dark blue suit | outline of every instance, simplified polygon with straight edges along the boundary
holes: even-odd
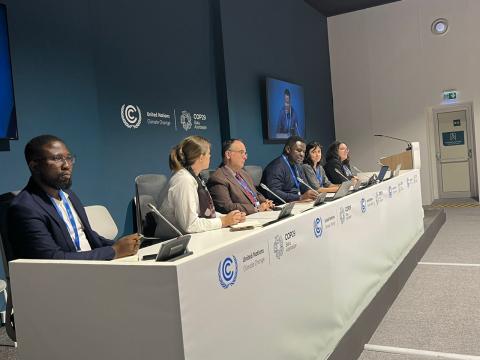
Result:
[[[59,259],[78,260],[110,260],[114,258],[115,252],[112,246],[114,242],[106,239],[97,234],[90,226],[83,206],[78,198],[72,191],[68,190],[69,199],[82,222],[85,234],[93,250],[81,252],[77,252],[71,237],[64,222],[57,212],[52,202],[45,192],[31,178],[28,185],[13,199],[8,211],[8,240],[12,245],[15,258]]]
[[[276,194],[287,202],[299,200],[298,189],[290,171],[289,167],[285,161],[284,162],[282,155],[269,163],[263,171],[262,182],[266,185]],[[306,179],[301,165],[289,165],[296,167],[299,176],[306,182]],[[278,199],[263,189],[262,193],[268,198],[272,200],[277,204],[281,203]],[[309,189],[300,183],[300,190],[302,194]]]

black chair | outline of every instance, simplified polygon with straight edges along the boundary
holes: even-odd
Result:
[[[142,243],[141,247],[152,245],[159,242],[167,239],[168,238],[159,237],[156,233],[157,216],[150,210],[147,204],[151,203],[158,208],[161,203],[161,199],[160,198],[162,190],[167,186],[168,180],[165,175],[157,174],[144,174],[136,177],[135,182],[136,195],[134,201],[135,205],[136,217],[137,232],[147,237]]]
[[[10,278],[8,262],[16,259],[11,243],[8,241],[7,216],[7,212],[11,202],[16,195],[14,192],[11,192],[0,195],[0,249],[2,256],[2,264],[5,272],[7,288],[6,317],[6,333],[12,341],[16,341],[16,336],[11,288],[10,285]]]

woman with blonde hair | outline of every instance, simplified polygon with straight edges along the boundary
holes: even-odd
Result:
[[[160,211],[164,216],[184,233],[196,233],[225,227],[236,224],[245,220],[245,213],[235,210],[223,216],[215,211],[212,199],[204,182],[199,176],[201,171],[209,168],[210,160],[210,143],[206,138],[196,135],[187,137],[171,150],[169,158],[169,166],[173,173],[166,189],[162,195],[163,201],[160,207]],[[169,233],[176,236],[167,224],[163,221],[158,221],[156,233],[160,233],[164,236]]]

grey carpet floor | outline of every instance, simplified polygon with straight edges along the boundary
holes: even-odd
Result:
[[[14,343],[10,340],[6,334],[5,329],[5,327],[1,327],[0,330],[0,359],[3,360],[16,360],[17,358],[17,349],[13,347]]]
[[[426,360],[426,358],[422,356],[401,355],[397,354],[391,354],[373,351],[364,351],[358,360]]]
[[[480,267],[418,265],[396,300],[370,340],[369,344],[480,356]],[[447,220],[421,261],[426,262],[471,263],[480,263],[480,208],[447,208]],[[364,351],[359,359],[364,360],[419,360],[423,358],[404,355],[390,354],[372,351]]]
[[[427,251],[421,261],[428,262],[480,263],[480,208],[446,208],[447,219],[445,225],[441,228],[434,241]]]

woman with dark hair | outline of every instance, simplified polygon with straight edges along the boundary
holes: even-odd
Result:
[[[338,190],[338,186],[331,183],[326,174],[323,168],[320,163],[322,156],[322,146],[317,142],[310,142],[306,147],[305,157],[303,167],[304,173],[307,181],[310,186],[315,189],[319,192],[335,192]]]
[[[325,171],[328,178],[335,184],[340,184],[348,179],[358,180],[353,174],[350,168],[349,161],[349,151],[348,147],[344,142],[336,141],[329,146],[326,156],[326,160]]]
[[[169,158],[169,165],[173,173],[168,185],[160,197],[163,201],[160,207],[160,211],[164,216],[184,233],[193,233],[216,229],[236,224],[245,220],[245,213],[235,210],[224,215],[216,213],[211,196],[204,182],[199,176],[201,171],[209,168],[210,160],[210,144],[207,139],[200,136],[188,136],[172,149]],[[164,235],[169,234],[176,236],[164,221],[157,221],[157,229],[154,233]]]

